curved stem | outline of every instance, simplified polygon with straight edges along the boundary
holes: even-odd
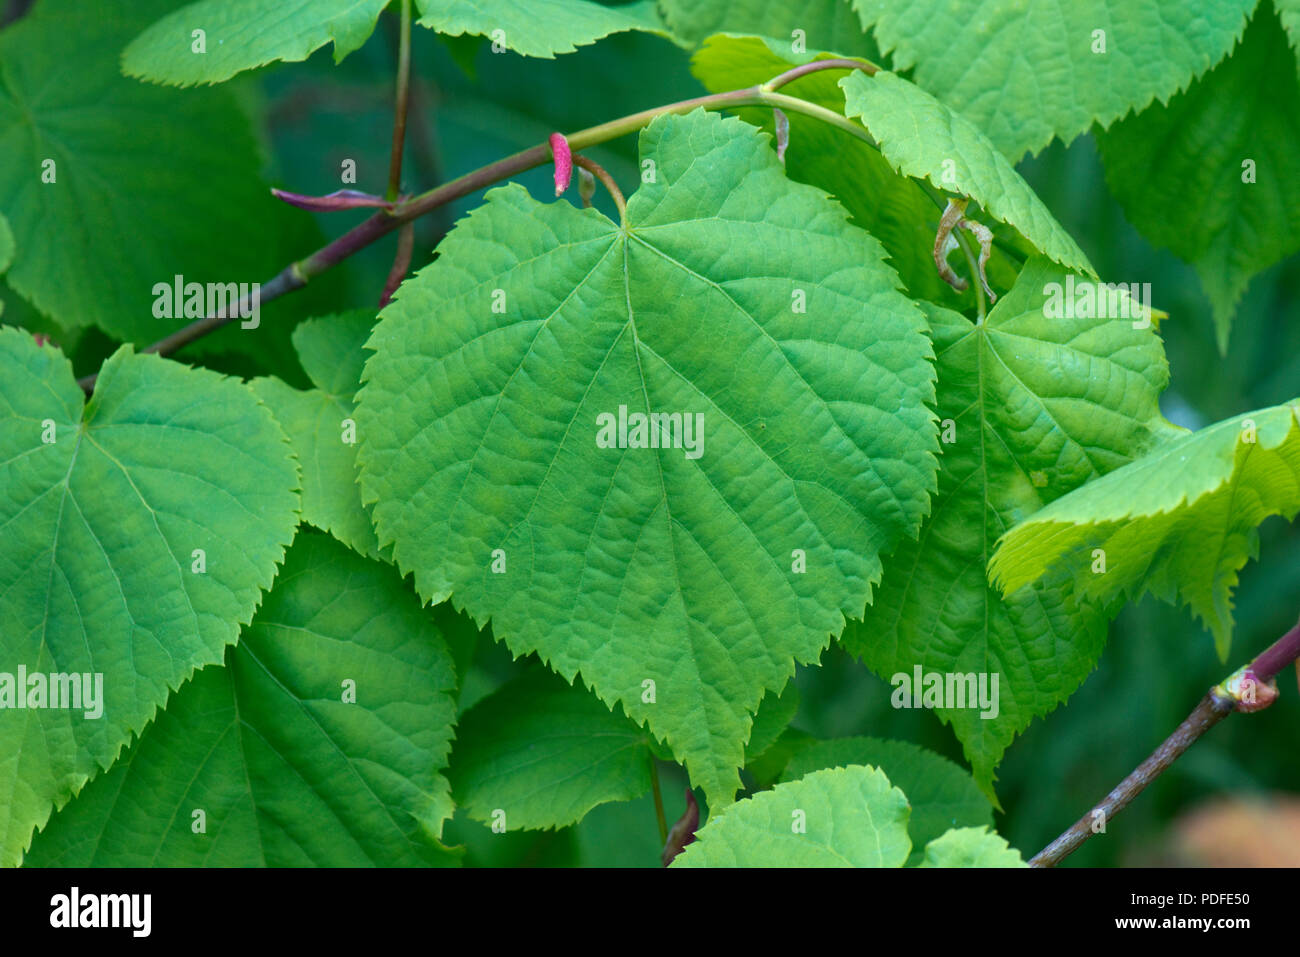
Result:
[[[863,125],[829,109],[802,99],[784,94],[764,91],[761,87],[753,89],[758,104],[745,103],[736,105],[760,105],[778,107],[789,112],[800,113],[820,120],[846,132],[875,149],[879,150],[878,144]],[[833,61],[818,61],[824,63]]]
[[[1244,699],[1231,697],[1220,684],[1210,690],[1191,713],[1159,747],[1092,809],[1029,861],[1031,867],[1053,867],[1094,835],[1097,822],[1105,823],[1122,810],[1209,729],[1235,710],[1257,710],[1244,703]],[[1283,669],[1300,658],[1300,625],[1296,625],[1258,656],[1248,667],[1260,682],[1270,682]]]
[[[626,229],[627,223],[626,201],[622,192],[612,177],[603,167],[586,157],[579,155],[575,155],[572,161],[578,166],[589,171],[603,184],[613,200],[619,213],[621,225]]]
[[[863,59],[833,58],[814,61],[795,67],[760,85],[760,89],[766,92],[772,92],[801,77],[810,73],[830,69],[860,70],[870,76],[878,72],[881,68],[870,61]]]
[[[984,289],[983,274],[977,262],[975,254],[970,245],[970,241],[960,228],[954,230],[952,234],[956,239],[967,261],[971,276],[971,284],[973,288],[976,301],[977,313],[977,325],[982,325],[987,315],[986,295]]]

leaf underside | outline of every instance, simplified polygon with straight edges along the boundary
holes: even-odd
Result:
[[[1172,440],[1144,457],[1052,503],[1003,535],[990,564],[990,577],[1011,596],[1046,572],[1068,575],[1078,581],[1078,594],[1102,605],[1122,595],[1134,600],[1149,591],[1166,601],[1186,603],[1213,633],[1220,657],[1226,659],[1232,635],[1232,594],[1241,568],[1259,552],[1257,526],[1272,514],[1292,520],[1300,508],[1300,398],[1288,404],[1247,413]]]
[[[154,82],[185,86],[223,82],[243,71],[277,61],[300,62],[327,43],[333,42],[335,63],[361,47],[373,32],[379,15],[390,0],[279,0],[271,5],[262,0],[200,0],[167,14],[130,42],[122,56],[122,69],[125,74]],[[197,52],[195,30],[202,30],[203,52]]]
[[[525,56],[549,58],[574,51],[613,33],[635,30],[670,38],[670,34],[661,17],[655,0],[640,0],[620,6],[605,6],[589,0],[416,0],[421,13],[420,24],[447,35],[471,34],[489,37],[496,43]]]

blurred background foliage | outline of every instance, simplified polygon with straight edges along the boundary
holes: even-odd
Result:
[[[1208,688],[1292,626],[1300,613],[1300,532],[1275,517],[1261,528],[1260,556],[1243,571],[1237,598],[1237,630],[1229,665],[1218,662],[1210,635],[1185,611],[1148,599],[1123,610],[1096,671],[1062,708],[1034,722],[1010,748],[998,774],[998,830],[1028,858],[1085,812],[1169,734]],[[552,61],[493,54],[484,40],[413,32],[413,115],[409,128],[404,190],[420,191],[544,140],[553,130],[572,130],[704,92],[689,70],[689,54],[652,35],[621,34]],[[1209,304],[1191,267],[1144,241],[1108,192],[1092,135],[1085,135],[1066,148],[1056,143],[1018,168],[1108,281],[1151,282],[1154,305],[1170,314],[1161,327],[1173,377],[1162,403],[1167,418],[1190,429],[1300,394],[1300,260],[1296,256],[1256,277],[1240,305],[1226,356],[1216,346]],[[1294,672],[1286,672],[1280,702],[1260,715],[1232,717],[1210,732],[1129,808],[1067,861],[1067,866],[1224,863],[1300,864],[1300,812],[1286,795],[1300,795],[1300,702]],[[268,182],[296,192],[319,195],[340,188],[340,163],[357,161],[357,188],[382,193],[387,173],[396,31],[393,17],[385,14],[372,40],[337,67],[324,49],[304,63],[273,67],[233,80],[263,139]],[[446,842],[464,845],[470,866],[658,866],[661,846],[649,795],[633,802],[599,806],[578,825],[557,831],[498,834],[460,815],[447,826]],[[784,740],[859,735],[899,738],[929,747],[965,766],[956,740],[931,712],[892,709],[889,685],[833,645],[818,666],[799,669],[799,709]],[[393,256],[391,235],[273,309],[264,321],[375,303]],[[459,704],[464,709],[519,672],[526,665],[484,634],[468,661]],[[482,196],[478,193],[417,223],[415,270],[430,262],[436,242]],[[589,151],[630,192],[637,179],[636,138],[631,136]],[[272,356],[204,354],[201,362],[237,375],[286,374],[286,352]],[[94,369],[116,345],[92,328],[62,340],[80,373]],[[683,811],[686,780],[679,767],[659,762],[669,823]],[[61,334],[0,283],[6,321]],[[365,217],[358,212],[316,216],[323,236],[332,239]],[[553,196],[550,170],[544,167],[519,178],[537,197]],[[1260,842],[1257,835],[1266,816],[1277,839]],[[598,190],[597,204],[613,215],[607,196]]]

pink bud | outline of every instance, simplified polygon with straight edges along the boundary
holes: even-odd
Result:
[[[563,194],[571,184],[573,165],[571,151],[566,138],[560,132],[550,134],[549,141],[555,164],[554,176],[555,180],[557,197]]]
[[[1249,665],[1235,672],[1219,686],[1219,690],[1235,701],[1236,710],[1245,713],[1250,713],[1262,710],[1270,706],[1278,698],[1278,690],[1275,681],[1261,682]]]

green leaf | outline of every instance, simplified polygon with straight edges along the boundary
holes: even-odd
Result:
[[[792,727],[787,727],[773,744],[758,755],[748,756],[745,770],[751,775],[759,789],[764,789],[776,784],[784,770],[794,755],[818,741],[807,733]]]
[[[800,699],[797,685],[791,680],[779,694],[770,690],[762,700],[754,718],[750,737],[745,746],[745,764],[747,767],[751,759],[760,756],[776,743],[798,711]]]
[[[17,250],[5,282],[66,329],[94,323],[115,338],[144,345],[171,333],[196,317],[154,295],[155,285],[172,285],[179,274],[188,284],[261,282],[303,250],[303,237],[313,230],[309,217],[274,200],[259,177],[260,155],[243,108],[228,90],[179,91],[148,86],[120,75],[117,58],[126,40],[169,4],[163,0],[113,0],[97,5],[93,17],[75,0],[42,0],[32,13],[0,33],[0,200],[17,240]],[[211,339],[254,349],[274,332],[240,328],[236,322]],[[154,313],[171,304],[172,318]]]
[[[902,867],[912,847],[907,832],[909,809],[906,797],[876,768],[854,766],[814,772],[797,781],[784,783],[735,804],[710,818],[692,843],[674,861],[672,867]]]
[[[297,466],[269,411],[239,382],[122,348],[103,365],[93,398],[85,405],[68,360],[53,347],[37,347],[29,333],[5,327],[0,334],[0,520],[6,545],[0,554],[0,660],[8,673],[102,675],[102,717],[83,718],[84,710],[0,708],[0,799],[0,865],[16,864],[33,830],[116,756],[195,669],[220,660],[261,599],[297,523]]]
[[[1233,625],[1231,596],[1241,568],[1258,553],[1257,527],[1267,516],[1279,514],[1291,521],[1300,509],[1300,398],[1289,404],[1253,411],[1167,442],[1136,461],[1056,501],[1004,534],[989,566],[990,578],[1009,595],[1053,569],[1077,579],[1079,594],[1103,604],[1123,595],[1135,599],[1149,591],[1165,601],[1186,603],[1214,634],[1219,657],[1227,659]]]
[[[1220,348],[1225,350],[1235,309],[1252,276],[1300,249],[1300,86],[1295,57],[1277,20],[1264,5],[1259,10],[1233,56],[1165,105],[1157,105],[1121,122],[1098,138],[1108,184],[1130,220],[1154,245],[1166,247],[1195,267],[1212,306]]]
[[[525,56],[551,58],[558,54],[572,53],[580,46],[590,44],[613,33],[636,30],[671,38],[654,0],[640,0],[621,6],[606,6],[587,0],[417,0],[422,17],[417,22],[442,34],[454,36],[465,34],[488,36],[496,43]]]
[[[799,43],[803,49],[841,50],[847,55],[864,56],[874,59],[878,56],[878,50],[845,0],[660,0],[666,21],[676,35],[696,47],[711,34],[726,32],[761,35],[780,42],[772,47],[794,53],[794,44]]]
[[[302,365],[317,388],[301,392],[272,377],[253,380],[249,385],[270,408],[289,438],[302,468],[302,520],[328,532],[366,557],[381,558],[369,510],[362,506],[357,480],[354,401],[364,363],[363,345],[375,321],[374,310],[362,309],[347,313],[305,321],[294,328],[293,341]]]
[[[452,597],[519,654],[535,652],[570,681],[579,670],[596,693],[669,744],[716,806],[733,797],[754,712],[766,690],[784,687],[797,662],[813,661],[849,615],[860,615],[881,570],[880,555],[918,527],[932,487],[935,443],[929,342],[917,309],[899,293],[878,243],[846,222],[845,211],[816,190],[787,181],[766,139],[744,123],[700,111],[656,120],[641,135],[641,151],[656,173],[628,202],[626,229],[595,211],[533,201],[518,185],[495,190],[442,244],[438,260],[405,284],[375,330],[358,405],[363,501],[375,503],[376,530],[427,601]],[[683,415],[668,449],[631,448],[611,432],[621,406],[629,413]]]
[[[886,680],[899,673],[912,679],[917,665],[926,673],[990,675],[998,674],[998,714],[986,720],[978,707],[939,709],[939,716],[953,726],[982,789],[993,799],[993,771],[1011,740],[1036,716],[1046,714],[1067,698],[1094,667],[1106,637],[1104,616],[1075,602],[1069,580],[1004,598],[988,585],[985,568],[998,536],[1052,500],[1124,464],[1169,431],[1159,413],[1157,399],[1169,378],[1160,340],[1151,328],[1135,329],[1133,320],[1089,317],[1102,310],[1082,308],[1079,292],[1097,285],[1081,279],[1060,318],[1048,310],[1052,282],[1065,300],[1068,275],[1041,257],[1028,262],[1017,284],[979,324],[939,307],[927,307],[938,361],[942,454],[938,491],[917,542],[905,542],[891,560],[865,622],[851,622],[841,637],[845,647]]]
[[[939,755],[909,742],[868,737],[851,737],[816,742],[795,753],[781,775],[781,781],[794,781],[820,769],[853,765],[868,765],[879,769],[906,794],[912,810],[908,826],[913,851],[910,865],[919,863],[923,847],[953,827],[993,825],[992,807],[966,771]]]
[[[915,180],[899,175],[878,150],[815,117],[789,111],[790,145],[786,154],[786,170],[790,178],[817,186],[837,197],[853,217],[853,222],[881,241],[909,293],[915,298],[958,304],[964,299],[939,277],[932,253],[940,210]],[[840,55],[813,51],[802,54],[789,53],[789,46],[758,37],[711,36],[692,59],[692,71],[712,93],[761,84],[797,65]],[[844,95],[836,83],[843,71],[823,70],[804,76],[783,87],[781,91],[840,113],[844,105]],[[768,108],[737,110],[742,119],[771,130],[773,111]],[[973,293],[963,298],[973,304]]]
[[[1009,846],[1004,839],[982,827],[965,827],[951,830],[926,845],[924,859],[919,867],[970,868],[1022,868],[1027,866],[1019,852]]]
[[[4,214],[0,212],[0,273],[4,272],[12,262],[14,254],[14,237],[8,221]]]
[[[194,677],[110,771],[94,781],[37,836],[26,862],[33,866],[86,867],[410,866],[450,862],[436,840],[452,808],[444,769],[453,733],[455,673],[441,633],[391,567],[364,559],[325,536],[304,532],[288,552],[279,579],[238,644],[226,652],[225,667],[210,666]],[[203,829],[197,831],[196,811],[203,811]]]
[[[1042,149],[1057,135],[1067,144],[1097,121],[1103,128],[1132,110],[1142,110],[1155,100],[1163,102],[1230,52],[1257,0],[1039,0],[1032,3],[980,0],[852,0],[865,27],[872,29],[881,48],[891,53],[895,70],[914,68],[914,82],[972,121],[1012,161]],[[1104,31],[1105,53],[1093,51],[1100,48],[1098,31]]]
[[[606,802],[631,800],[649,792],[651,760],[646,733],[580,686],[572,686],[540,666],[511,681],[469,709],[461,718],[449,774],[457,804],[476,820],[492,823],[497,812],[503,812],[507,830],[555,828],[577,823],[593,808]]]
[[[975,124],[943,104],[915,84],[883,70],[872,76],[856,71],[838,81],[845,94],[845,114],[860,120],[877,142],[885,158],[904,175],[927,179],[933,187],[963,194],[978,202],[989,215],[1014,227],[1041,252],[1065,267],[1095,275],[1089,260],[1038,197]]]
[[[185,86],[223,82],[243,71],[278,61],[300,62],[329,42],[333,42],[335,63],[361,47],[373,32],[379,15],[390,0],[283,0],[271,5],[262,0],[200,0],[165,15],[133,40],[122,54],[122,69],[125,74],[154,82]],[[196,50],[195,30],[203,30],[203,50]]]

